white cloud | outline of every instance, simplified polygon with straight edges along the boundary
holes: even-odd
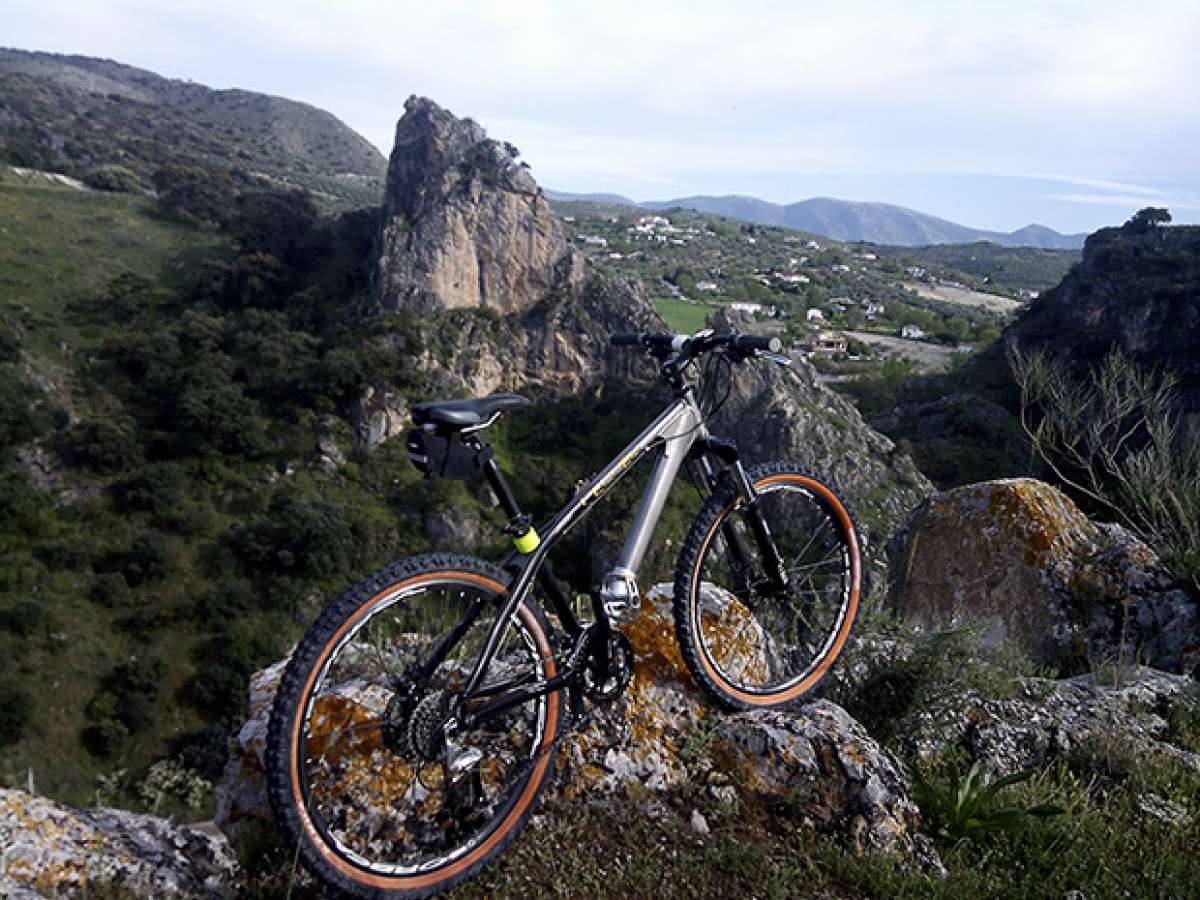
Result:
[[[1117,0],[1049,0],[1038,4],[929,2],[808,4],[770,0],[743,3],[612,0],[604,4],[540,0],[413,2],[394,0],[245,0],[66,2],[62,0],[6,0],[5,42],[24,47],[101,55],[219,87],[238,86],[296,97],[331,110],[387,151],[406,95],[422,92],[522,147],[543,183],[638,193],[718,181],[734,192],[745,178],[785,174],[1055,173],[1054,180],[1113,194],[1159,196],[1142,184],[1197,185],[1195,147],[1200,141],[1200,107],[1193,98],[1200,76],[1200,4],[1174,0],[1131,6]]]

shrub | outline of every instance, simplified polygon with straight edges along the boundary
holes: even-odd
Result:
[[[169,463],[152,463],[142,468],[131,479],[116,486],[116,491],[126,509],[148,511],[160,518],[170,517],[183,502],[188,480],[186,473],[177,465]]]
[[[1014,344],[1009,347],[1010,364],[1021,395],[1021,422],[1035,451],[1065,486],[1116,515],[1163,558],[1176,572],[1200,588],[1200,443],[1194,434],[1180,428],[1176,411],[1176,376],[1141,368],[1115,349],[1084,378],[1073,375],[1064,362],[1039,351],[1024,353]]]
[[[112,573],[103,573],[97,576],[89,592],[89,598],[94,602],[106,608],[114,608],[122,605],[129,598],[130,588],[123,574],[117,572]]]
[[[7,746],[21,739],[32,714],[32,701],[28,693],[21,687],[6,680],[0,680],[0,747]]]
[[[103,165],[92,169],[85,173],[82,179],[85,184],[94,189],[108,192],[138,194],[143,192],[145,188],[140,179],[134,172],[122,166],[116,165]]]
[[[235,211],[236,194],[232,180],[227,173],[190,166],[167,166],[156,171],[153,176],[160,211],[164,216],[191,224],[214,228],[224,228],[232,221]]]
[[[149,581],[162,579],[171,573],[175,566],[175,555],[167,540],[158,532],[146,532],[134,540],[129,550],[125,555],[122,571],[126,581],[133,587]]]
[[[71,428],[65,436],[64,454],[71,463],[98,473],[113,473],[139,466],[143,459],[143,449],[138,439],[136,427],[132,420],[123,418],[110,421],[85,422]]]
[[[23,599],[11,600],[0,606],[0,631],[6,631],[20,638],[27,638],[44,629],[47,625],[48,617],[44,604],[24,597]]]

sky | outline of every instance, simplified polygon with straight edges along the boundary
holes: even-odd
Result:
[[[896,203],[976,227],[1008,231],[1035,221],[1068,233],[1122,222],[1142,206],[1167,206],[1177,222],[1200,222],[1200,4],[1196,0],[901,2],[672,2],[535,2],[228,0],[0,0],[0,45],[105,57],[218,88],[238,87],[301,100],[331,111],[387,153],[406,96],[421,93],[519,147],[541,185],[563,191],[620,193],[641,201],[699,194],[748,194],[784,204],[818,195]]]

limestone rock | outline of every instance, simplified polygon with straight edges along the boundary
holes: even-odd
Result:
[[[94,896],[100,888],[118,888],[140,896],[179,896],[232,897],[237,864],[225,840],[164,819],[112,809],[73,809],[25,792],[0,789],[0,897]]]
[[[371,450],[390,438],[405,433],[410,426],[406,402],[395,391],[368,386],[355,404],[351,417],[355,425],[354,441],[356,446],[364,450]]]
[[[556,814],[589,797],[601,799],[632,783],[654,792],[663,792],[704,770],[709,793],[727,803],[736,802],[739,794],[801,797],[800,812],[813,826],[843,837],[855,850],[896,853],[920,866],[941,869],[935,852],[920,831],[920,820],[897,762],[842,710],[828,701],[817,701],[791,711],[724,714],[712,707],[690,678],[675,640],[670,604],[671,585],[658,585],[652,590],[634,619],[622,625],[635,650],[634,675],[626,694],[611,704],[591,706],[589,718],[561,740],[556,759],[557,778],[553,782],[550,808]],[[250,717],[233,742],[233,755],[218,786],[217,824],[237,844],[272,827],[264,786],[264,751],[270,704],[285,662],[256,674],[251,684]],[[362,716],[377,717],[387,700],[350,685],[342,696],[361,708]]]
[[[901,738],[917,755],[928,756],[939,753],[947,741],[965,747],[975,759],[990,759],[1004,774],[1040,764],[1090,739],[1104,738],[1136,751],[1170,758],[1200,772],[1200,755],[1169,743],[1169,726],[1164,716],[1171,704],[1195,683],[1189,678],[1140,667],[1113,678],[1089,674],[1063,680],[1032,678],[1020,680],[1020,692],[1012,698],[988,698],[975,689],[941,699],[933,708],[916,713],[903,727]]]
[[[481,524],[476,514],[456,509],[440,509],[426,512],[423,517],[424,530],[433,548],[460,553],[472,552],[480,542]]]
[[[941,870],[941,862],[929,838],[920,832],[920,812],[909,796],[907,781],[897,761],[839,706],[819,699],[793,712],[757,711],[726,717],[717,725],[718,755],[725,754],[725,767],[739,774],[735,780],[761,794],[786,797],[807,823],[820,830],[845,836],[851,845],[860,852],[899,852],[928,868]]]
[[[1118,526],[1093,524],[1061,491],[1033,479],[1008,479],[959,487],[936,495],[915,510],[890,549],[892,570],[891,599],[900,615],[912,626],[933,630],[971,623],[983,626],[985,640],[995,644],[1009,638],[1038,658],[1053,663],[1070,656],[1095,661],[1133,658],[1171,672],[1191,669],[1200,659],[1200,616],[1195,598],[1176,582],[1146,545]]]
[[[566,242],[562,228],[527,169],[518,163],[515,148],[487,138],[483,129],[470,119],[458,119],[429,99],[413,96],[405,103],[405,114],[397,125],[384,204],[383,250],[377,272],[377,299],[382,309],[423,311],[463,307],[492,309],[504,313],[523,312],[555,290],[571,290],[581,285],[585,273],[583,256]]]

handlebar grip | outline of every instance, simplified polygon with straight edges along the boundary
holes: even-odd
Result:
[[[747,351],[761,351],[773,353],[780,353],[783,349],[782,341],[776,336],[738,335],[733,344],[739,349]]]
[[[641,346],[643,335],[634,333],[617,333],[610,336],[610,345],[615,346]]]

